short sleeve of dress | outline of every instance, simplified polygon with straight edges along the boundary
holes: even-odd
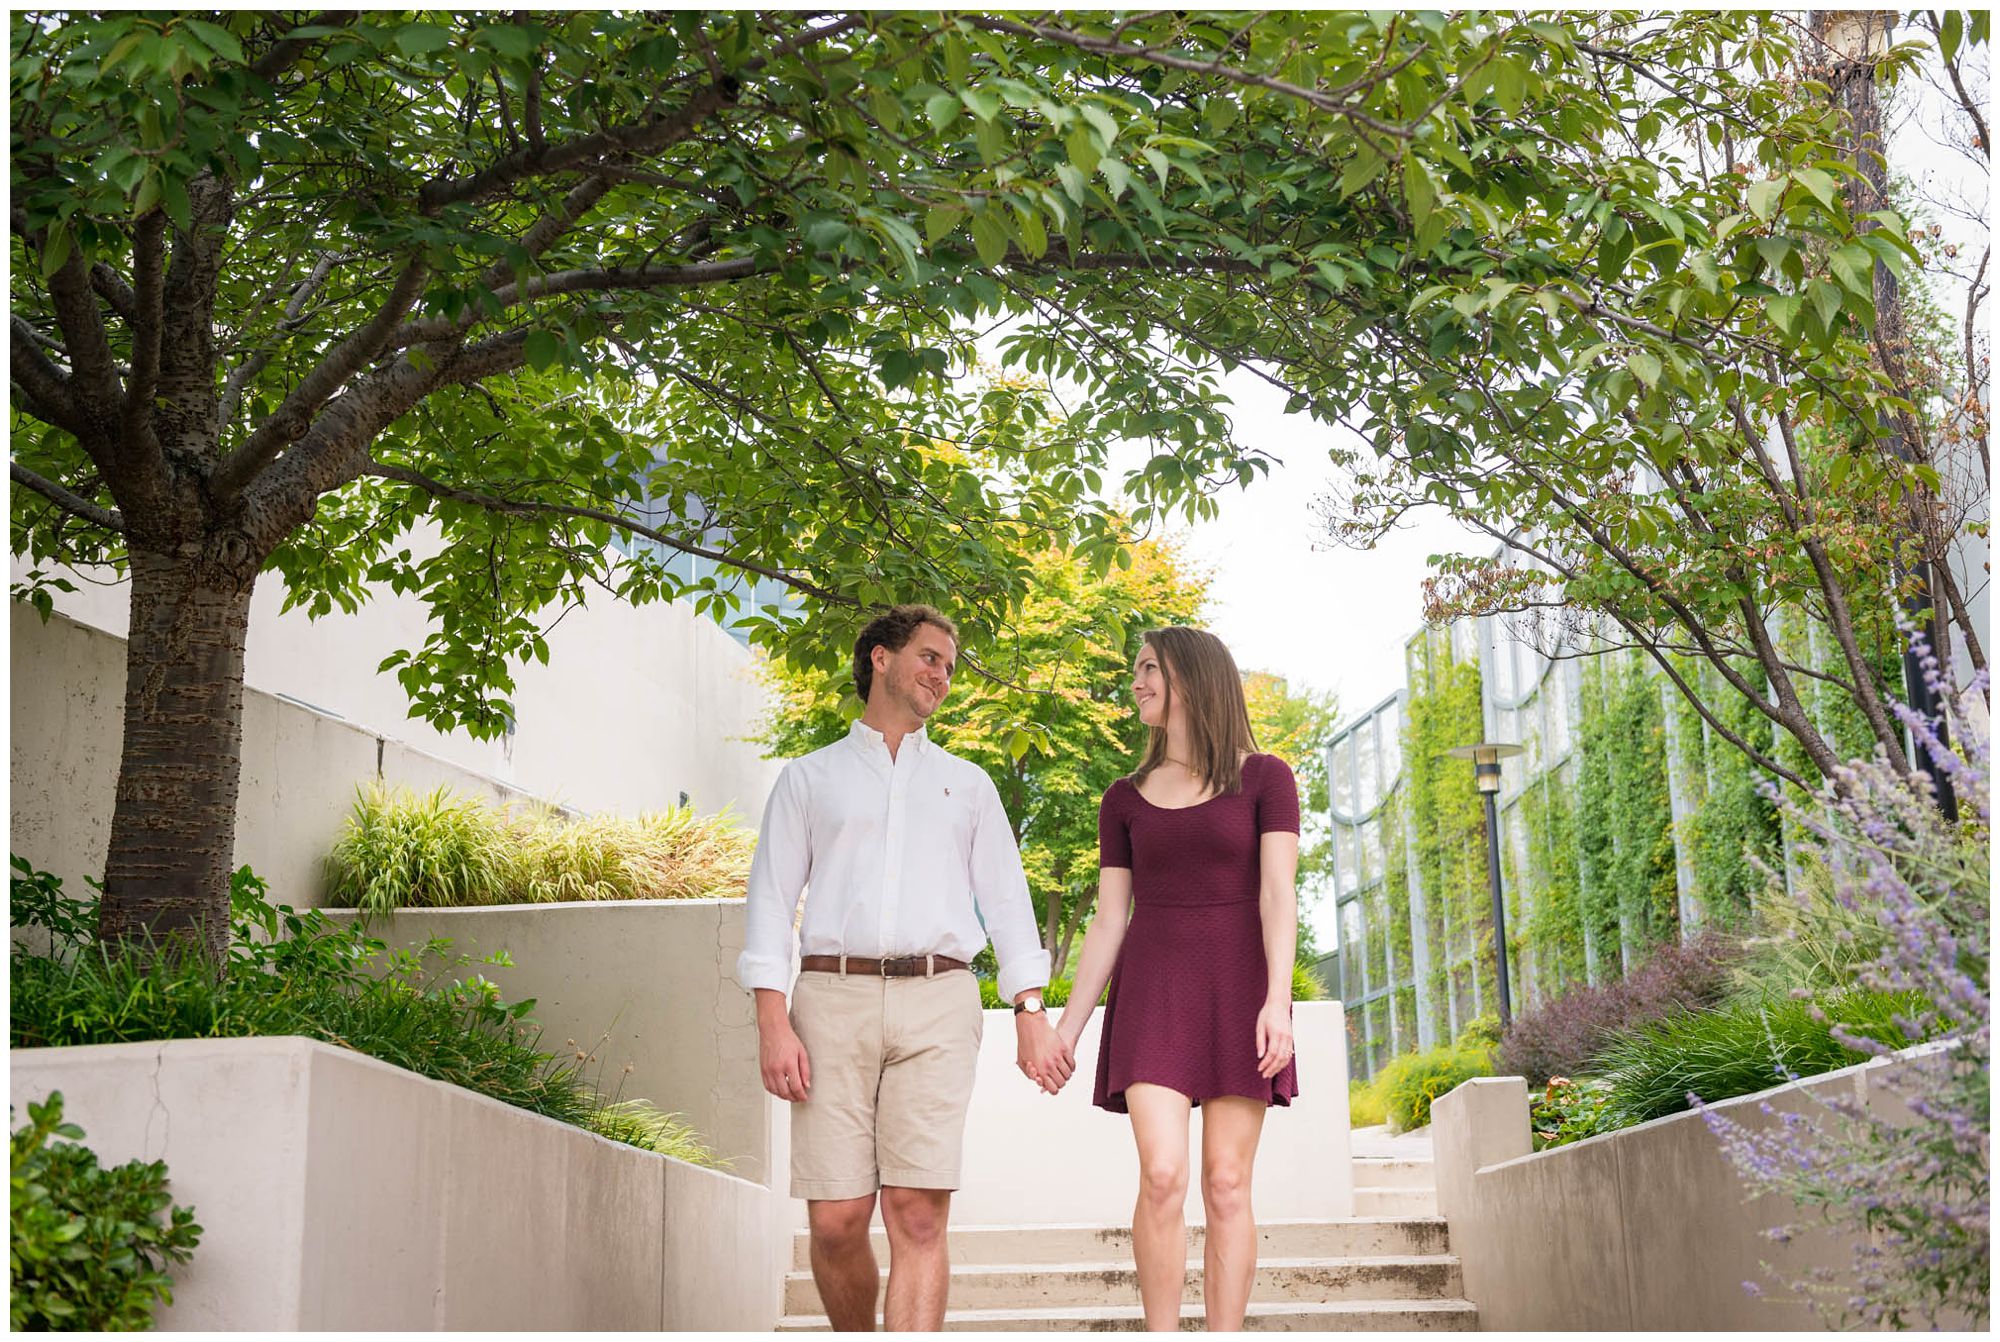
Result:
[[[1119,783],[1114,783],[1106,792],[1101,800],[1099,818],[1100,866],[1104,868],[1131,868],[1132,858],[1127,808],[1122,802]]]
[[[1276,755],[1265,755],[1256,790],[1259,834],[1275,832],[1300,833],[1300,805],[1295,777],[1288,764]]]

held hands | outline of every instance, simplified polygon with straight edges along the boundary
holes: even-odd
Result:
[[[1017,1066],[1049,1095],[1056,1095],[1075,1070],[1074,1045],[1063,1038],[1049,1021],[1045,1011],[1016,1015],[1018,1048]]]
[[[1261,1010],[1257,1018],[1256,1035],[1259,1075],[1267,1079],[1276,1077],[1292,1059],[1294,1044],[1290,1000],[1269,1000]]]

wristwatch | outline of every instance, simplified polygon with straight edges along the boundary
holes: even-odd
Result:
[[[1031,995],[1014,1003],[1013,1010],[1016,1015],[1044,1014],[1044,1004],[1042,998],[1038,995]]]

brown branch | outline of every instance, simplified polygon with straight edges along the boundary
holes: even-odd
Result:
[[[60,484],[45,478],[17,462],[10,461],[10,476],[13,481],[45,497],[69,514],[108,530],[124,533],[123,517],[118,511],[106,509],[80,496]]]
[[[128,441],[151,433],[151,413],[158,390],[164,321],[164,275],[166,219],[163,211],[156,210],[139,222],[134,234],[134,311],[128,319],[132,337],[132,363],[122,418],[122,431]]]
[[[88,436],[89,423],[75,402],[68,377],[40,350],[40,335],[20,315],[11,315],[10,380],[23,398],[25,409],[36,418],[67,431],[81,440]]]
[[[510,284],[496,291],[494,296],[503,309],[523,301],[568,293],[630,291],[702,285],[744,278],[757,274],[760,266],[754,256],[671,267],[603,270],[573,270],[529,278],[525,284]],[[405,323],[390,336],[384,348],[395,349],[417,344],[451,339],[472,328],[480,317],[470,312],[456,319],[437,318]]]
[[[251,73],[268,82],[297,62],[316,38],[302,39],[281,39],[249,68]],[[308,19],[297,27],[322,26],[348,26],[359,17],[358,12],[346,11],[329,11]]]
[[[137,321],[138,298],[130,285],[110,264],[100,261],[91,266],[90,277],[92,287],[124,322],[130,325]]]
[[[370,321],[343,341],[294,387],[275,411],[218,467],[210,481],[210,493],[219,500],[234,498],[255,475],[289,445],[303,437],[311,425],[312,415],[351,377],[382,351],[390,333],[420,297],[428,268],[420,256],[408,260],[381,309]]]

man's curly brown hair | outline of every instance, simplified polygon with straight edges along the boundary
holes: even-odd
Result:
[[[934,607],[923,604],[904,604],[892,608],[869,623],[861,632],[854,646],[853,663],[853,680],[856,692],[863,703],[867,702],[873,679],[872,650],[879,646],[894,652],[903,650],[920,625],[930,624],[943,631],[957,643],[960,637],[957,626]]]

